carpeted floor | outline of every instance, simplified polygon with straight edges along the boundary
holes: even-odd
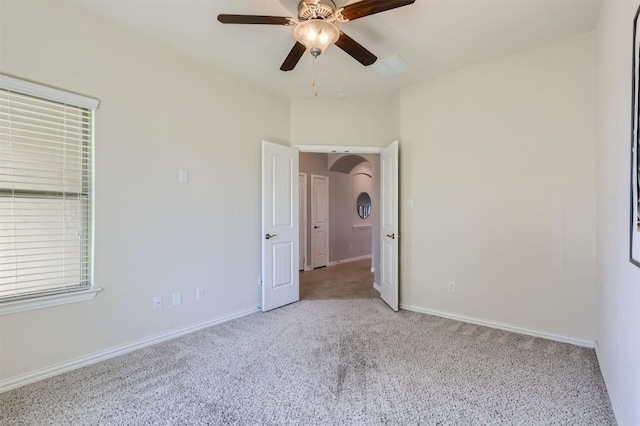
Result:
[[[0,425],[398,425],[611,425],[615,422],[593,350],[405,311],[394,313],[379,299],[303,301],[266,313],[255,314],[0,395]]]

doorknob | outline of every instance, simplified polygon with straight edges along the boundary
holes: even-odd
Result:
[[[314,226],[314,230],[315,229],[321,228],[318,226]]]
[[[395,234],[387,234],[387,238],[388,237],[392,239],[395,239]]]
[[[272,238],[277,236],[277,234],[273,234],[273,235],[267,233],[265,236],[266,239],[268,240]]]

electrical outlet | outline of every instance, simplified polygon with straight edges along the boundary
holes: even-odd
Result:
[[[172,305],[175,306],[181,305],[181,292],[179,291],[177,291],[172,293]]]
[[[448,286],[448,290],[450,293],[454,293],[456,291],[455,282],[453,281],[449,281]]]
[[[157,296],[153,298],[153,308],[154,310],[161,309],[162,307],[162,296]]]
[[[349,250],[352,250],[352,246],[350,243],[349,248]]]
[[[199,301],[204,299],[204,288],[197,288],[196,291],[196,300]]]

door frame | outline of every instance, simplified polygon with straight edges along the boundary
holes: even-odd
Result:
[[[380,154],[385,147],[361,146],[332,145],[331,145],[291,145],[292,148],[296,148],[299,152],[316,153],[324,153],[347,154]]]
[[[327,176],[311,173],[311,180],[310,202],[311,208],[311,222],[309,225],[309,229],[311,232],[310,240],[311,239],[311,254],[312,259],[310,267],[312,268],[316,268],[315,261],[315,252],[314,247],[317,242],[315,232],[311,229],[311,225],[314,225],[315,221],[315,216],[314,212],[318,211],[315,208],[315,202],[314,179],[319,178],[326,181],[326,204],[327,208],[325,226],[325,236],[324,241],[326,261],[325,265],[320,266],[325,267],[329,266],[329,236],[330,228],[329,215],[330,211],[329,206],[329,176]]]
[[[303,245],[303,252],[304,258],[303,263],[303,267],[302,271],[307,271],[309,266],[308,263],[308,249],[307,245],[308,237],[308,211],[307,207],[308,201],[308,176],[306,172],[299,172],[298,174],[299,180],[302,180],[303,184],[303,189],[304,199],[302,199],[302,195],[299,199],[299,202],[301,205],[303,213],[303,216],[299,218],[302,225],[303,231],[303,241],[298,242]]]

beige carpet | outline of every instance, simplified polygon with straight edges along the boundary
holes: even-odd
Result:
[[[405,311],[394,313],[379,299],[303,301],[266,313],[255,314],[0,395],[0,424],[5,425],[614,425],[614,418],[593,350]]]

